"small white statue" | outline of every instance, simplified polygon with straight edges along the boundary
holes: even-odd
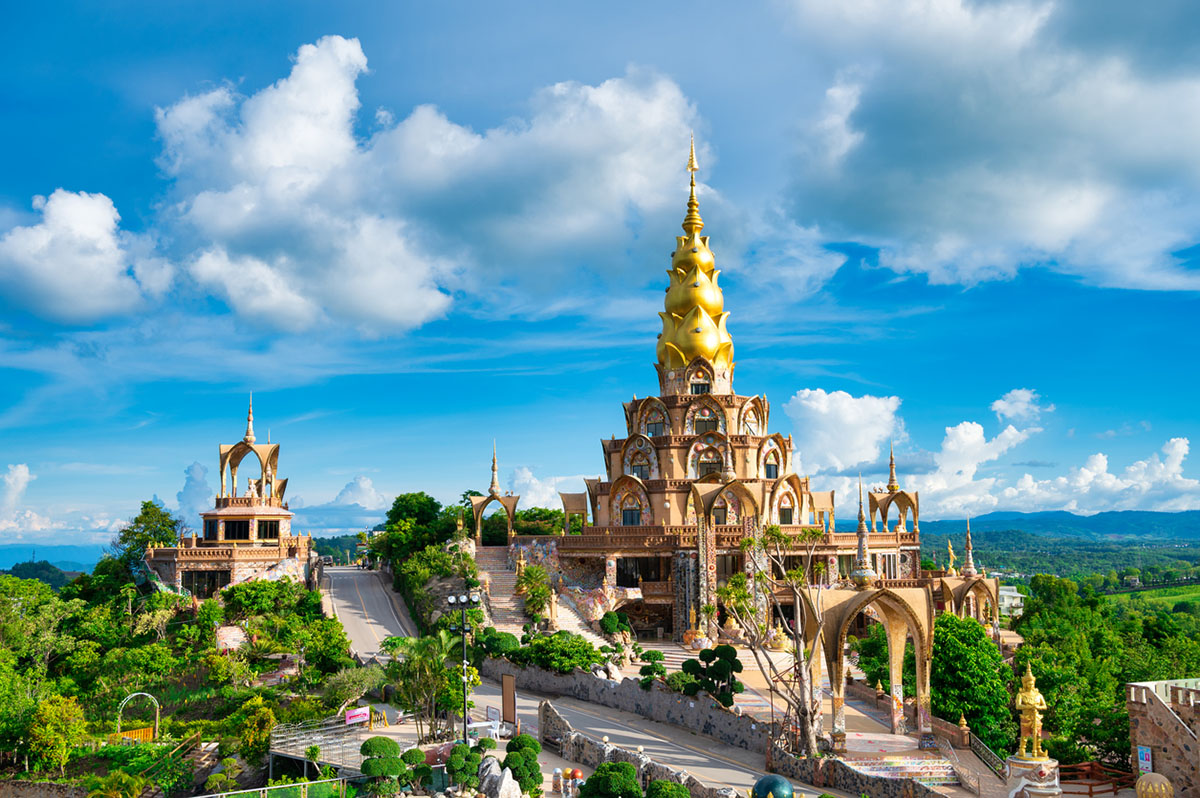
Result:
[[[253,479],[248,477],[248,482],[247,497],[251,499],[257,499],[258,497],[257,482]]]

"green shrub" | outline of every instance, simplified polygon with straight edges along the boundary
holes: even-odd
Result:
[[[478,772],[482,757],[482,752],[460,743],[452,748],[446,763],[446,772],[453,783],[459,785],[462,790],[471,791],[479,784]]]
[[[639,683],[643,689],[648,690],[655,679],[665,676],[666,672],[663,662],[665,658],[662,652],[652,649],[643,652],[641,658],[646,664],[641,667],[639,673],[641,677]]]
[[[500,632],[492,627],[487,627],[478,636],[476,645],[481,649],[486,656],[493,657],[504,657],[520,647],[519,639],[514,634],[507,632]]]
[[[527,735],[520,735],[509,742],[507,753],[502,763],[502,767],[509,768],[517,781],[523,793],[536,797],[541,795],[541,787],[543,779],[537,757],[540,752],[540,744],[535,740]],[[513,746],[522,738],[526,738],[532,745]]]
[[[599,765],[591,776],[584,782],[579,791],[580,798],[642,798],[642,793],[635,768],[629,762],[606,762]]]
[[[669,688],[674,691],[686,694],[688,686],[693,684],[697,681],[695,677],[682,671],[678,671],[667,674],[666,683]]]
[[[721,704],[727,708],[733,705],[734,695],[743,692],[744,687],[735,675],[743,670],[743,665],[737,657],[736,649],[728,645],[719,645],[714,648],[699,651],[698,658],[685,660],[682,665],[682,671],[694,677],[696,681],[684,687],[683,692],[691,697],[702,691],[707,692]]]
[[[621,632],[626,632],[632,635],[632,629],[628,617],[625,613],[621,613],[609,611],[604,614],[599,622],[601,630],[605,635],[613,636]]]
[[[660,779],[651,781],[646,790],[646,798],[690,798],[690,794],[685,786],[681,784]],[[827,798],[834,798],[831,795]]]
[[[540,635],[531,637],[527,645],[511,652],[507,658],[521,666],[531,665],[569,675],[576,668],[587,669],[593,664],[603,663],[603,657],[590,642],[581,636],[564,630],[551,635]]]

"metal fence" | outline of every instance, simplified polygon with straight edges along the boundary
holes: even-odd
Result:
[[[316,745],[320,748],[318,763],[357,769],[362,765],[361,749],[365,724],[348,725],[339,717],[292,724],[279,724],[272,730],[270,747],[271,753],[304,759],[309,748]]]

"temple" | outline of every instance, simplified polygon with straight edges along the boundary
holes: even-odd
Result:
[[[581,573],[611,570],[614,586],[627,590],[622,608],[640,629],[660,629],[680,640],[702,605],[717,605],[715,589],[747,564],[739,543],[766,525],[779,525],[784,532],[799,536],[816,529],[823,538],[818,551],[828,581],[848,579],[859,554],[857,536],[834,531],[834,492],[812,490],[809,478],[795,474],[793,440],[771,430],[770,404],[764,396],[737,394],[734,389],[734,346],[715,258],[696,197],[694,142],[686,165],[691,177],[685,218],[670,257],[662,323],[656,346],[659,395],[633,399],[624,405],[625,437],[601,440],[606,478],[586,481],[586,494],[560,494],[567,516],[584,515],[583,534],[560,538],[557,554]],[[919,504],[917,494],[900,490],[893,456],[888,487],[870,493],[870,568],[887,580],[919,577]]]
[[[310,536],[292,535],[292,515],[284,499],[288,479],[278,479],[279,444],[258,443],[253,429],[253,405],[251,399],[244,438],[233,445],[219,445],[220,487],[213,509],[201,514],[201,532],[181,537],[176,546],[153,547],[146,551],[146,564],[165,588],[202,598],[208,597],[227,586],[248,580],[289,578],[307,584],[312,583],[317,566]],[[238,494],[238,470],[250,454],[259,467],[257,477],[246,476],[244,494]]]

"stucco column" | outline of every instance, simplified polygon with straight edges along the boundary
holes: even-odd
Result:
[[[930,690],[930,681],[928,656],[923,651],[924,647],[923,643],[919,643],[916,659],[917,672],[916,709],[919,737],[919,747],[925,749],[937,748],[936,740],[932,731],[932,724]]]
[[[845,688],[845,678],[843,654],[839,652],[829,662],[829,678],[832,697],[831,703],[833,716],[831,737],[832,749],[834,753],[846,753]]]
[[[217,529],[217,542],[224,542],[225,523],[223,519],[219,519]]]
[[[251,518],[249,524],[249,541],[253,542],[257,540],[257,518]]]
[[[903,669],[906,642],[908,634],[907,624],[903,618],[887,610],[883,610],[884,622],[888,645],[888,661],[890,690],[889,715],[891,734],[905,734],[907,731],[904,714]]]

